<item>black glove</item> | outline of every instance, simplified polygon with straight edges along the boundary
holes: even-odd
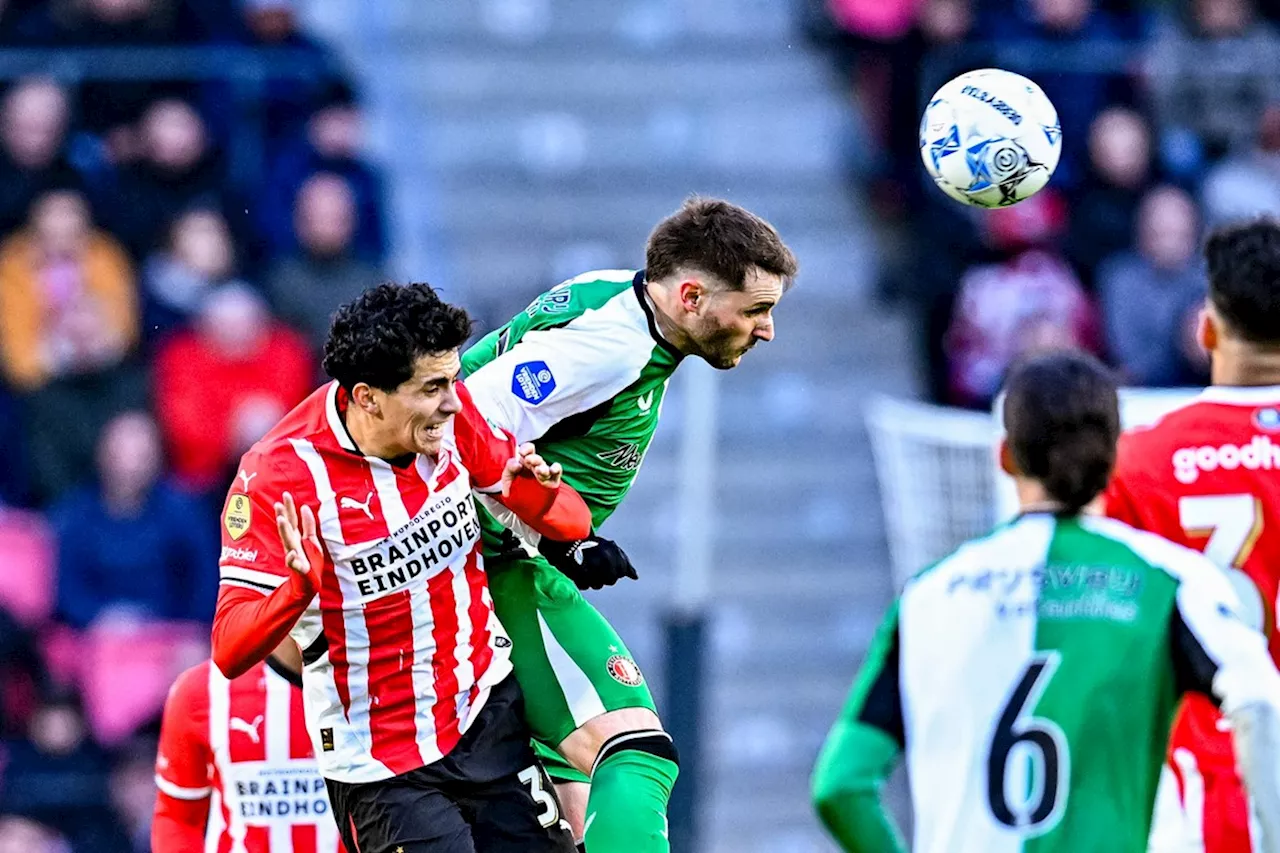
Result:
[[[612,585],[624,577],[638,579],[637,574],[625,552],[612,540],[593,535],[585,539],[568,542],[557,541],[542,537],[538,546],[539,552],[557,569],[573,581],[581,589],[598,589]]]

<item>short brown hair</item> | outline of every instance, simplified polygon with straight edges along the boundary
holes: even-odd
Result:
[[[754,267],[784,278],[784,287],[790,287],[798,269],[796,258],[771,224],[741,207],[723,200],[693,196],[678,211],[660,222],[651,233],[646,248],[646,278],[652,281],[662,279],[682,268],[690,267],[720,279],[733,290],[742,290],[747,273]]]

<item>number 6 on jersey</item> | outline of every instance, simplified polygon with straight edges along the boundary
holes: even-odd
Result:
[[[987,802],[993,816],[1001,825],[1022,830],[1026,836],[1039,835],[1055,827],[1065,808],[1069,790],[1070,758],[1066,735],[1056,723],[1030,714],[1059,665],[1061,655],[1057,651],[1036,655],[1027,665],[1004,707],[991,738],[987,761]]]

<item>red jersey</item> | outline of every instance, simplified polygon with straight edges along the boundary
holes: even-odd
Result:
[[[1242,615],[1267,635],[1273,659],[1280,659],[1280,634],[1276,630],[1276,605],[1280,576],[1280,387],[1212,387],[1149,427],[1129,430],[1121,438],[1115,472],[1105,494],[1108,515],[1205,553],[1229,573],[1243,604]],[[1200,808],[1189,801],[1188,790],[1204,803],[1203,839],[1206,849],[1248,853],[1248,810],[1236,772],[1231,737],[1211,703],[1198,697],[1190,697],[1178,717],[1171,740],[1171,764],[1190,811]]]
[[[199,830],[204,839],[202,849],[211,853],[333,853],[342,849],[324,783],[317,767],[304,719],[301,680],[270,659],[230,682],[208,661],[186,670],[175,682],[165,704],[155,779],[159,791],[152,846],[156,853],[191,853],[190,840],[182,835],[188,824]]]
[[[471,489],[498,493],[507,461],[516,454],[515,439],[485,422],[460,383],[461,411],[448,421],[436,459],[416,454],[399,464],[361,454],[345,427],[346,394],[334,381],[312,393],[244,456],[223,512],[220,611],[247,593],[285,594],[300,603],[283,625],[303,651],[307,718],[318,747],[317,759],[324,777],[350,783],[370,782],[409,772],[448,755],[485,703],[492,687],[511,674],[510,641],[494,612],[480,553],[480,527]],[[306,579],[287,568],[272,508],[286,490],[315,512],[325,559]],[[561,488],[576,501],[575,537],[589,534],[589,514],[577,493]],[[215,615],[214,660],[226,667],[218,619]],[[557,493],[535,485],[536,499],[550,501]],[[239,630],[267,633],[260,622]]]

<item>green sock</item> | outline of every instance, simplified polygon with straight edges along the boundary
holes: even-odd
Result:
[[[592,774],[586,817],[585,843],[588,853],[669,853],[667,805],[678,774],[676,755],[669,737],[664,732],[624,734],[605,744]]]

